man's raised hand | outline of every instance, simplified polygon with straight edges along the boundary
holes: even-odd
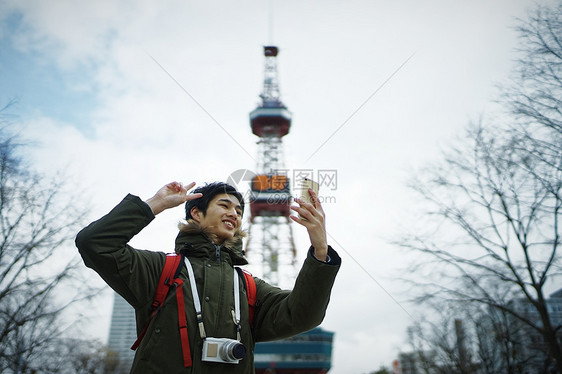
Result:
[[[150,207],[155,215],[167,209],[175,207],[184,203],[189,200],[200,198],[202,195],[201,193],[193,194],[187,194],[188,191],[195,186],[195,182],[192,182],[185,186],[178,182],[171,182],[159,189],[154,196],[145,201]]]
[[[294,215],[289,216],[292,220],[306,227],[311,243],[314,248],[314,255],[318,260],[325,261],[327,257],[328,248],[327,241],[327,236],[325,224],[325,215],[318,197],[314,190],[308,189],[311,197],[311,203],[308,203],[300,199],[295,199],[295,202],[300,206],[291,206],[292,210],[298,213],[298,216]]]

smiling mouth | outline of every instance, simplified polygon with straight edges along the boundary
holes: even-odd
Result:
[[[228,227],[232,229],[234,229],[235,226],[234,225],[232,222],[228,221],[226,221],[226,220],[222,222]]]

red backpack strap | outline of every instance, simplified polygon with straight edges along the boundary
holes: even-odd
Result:
[[[175,284],[176,288],[176,295],[178,315],[178,321],[182,350],[182,354],[184,363],[184,367],[192,367],[192,361],[188,336],[187,324],[184,299],[183,294],[183,281],[179,278],[183,262],[183,256],[179,255],[172,255],[174,259],[172,269],[164,269],[163,273],[168,272],[168,277],[163,281],[170,286],[170,285]],[[170,255],[166,258],[172,257]]]
[[[146,333],[149,325],[151,321],[156,314],[163,303],[165,298],[168,293],[177,268],[181,265],[181,256],[174,254],[168,254],[166,257],[165,263],[159,280],[152,305],[152,311],[150,316],[141,333],[139,334],[137,339],[131,348],[132,350],[136,350],[140,344]]]
[[[181,264],[182,259],[180,255],[174,254],[166,254],[166,260],[157,288],[152,306],[153,309],[158,309],[163,303],[169,290],[169,287],[174,283],[172,282],[175,278],[176,271]]]
[[[178,278],[175,281],[177,285],[176,297],[177,301],[178,313],[178,319],[180,335],[182,347],[182,354],[184,363],[184,367],[188,367],[192,366],[192,361],[190,353],[190,347],[189,343],[187,325],[185,307],[183,295],[183,281]]]
[[[241,268],[237,267],[235,268],[242,277],[246,291],[248,301],[249,309],[249,321],[251,326],[253,325],[254,313],[256,301],[257,288],[256,287],[255,281],[251,273]]]

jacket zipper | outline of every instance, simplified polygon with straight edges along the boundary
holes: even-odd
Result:
[[[220,265],[221,269],[219,273],[219,286],[220,284],[219,291],[219,297],[218,303],[219,307],[215,315],[215,325],[218,325],[220,310],[222,309],[223,297],[223,283],[222,276],[223,274],[222,265]],[[215,252],[216,260],[218,264],[221,264],[221,246],[214,243],[213,244],[215,248]]]
[[[221,260],[221,254],[220,247],[221,249],[220,245],[214,244],[215,248],[216,260],[219,264]]]

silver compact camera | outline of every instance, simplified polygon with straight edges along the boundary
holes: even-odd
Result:
[[[205,361],[236,364],[246,356],[246,347],[239,341],[226,338],[217,338],[207,337],[203,342],[202,360]]]

